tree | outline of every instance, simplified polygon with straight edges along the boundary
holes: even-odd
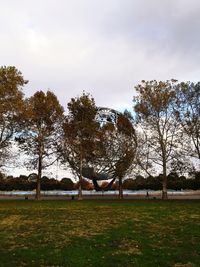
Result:
[[[62,178],[60,182],[60,189],[65,190],[73,190],[74,189],[74,185],[73,181],[69,178]]]
[[[98,137],[98,133],[99,125],[95,119],[97,110],[94,99],[88,94],[84,92],[81,96],[76,98],[72,98],[68,105],[68,109],[69,113],[66,117],[65,122],[63,125],[63,141],[62,154],[63,162],[69,163],[68,164],[79,178],[79,186],[78,199],[81,200],[82,196],[83,166],[88,166],[89,162],[93,161],[94,154],[96,149],[96,144]]]
[[[145,132],[141,127],[140,129],[136,129],[138,130],[137,135],[137,143],[138,143],[137,147],[135,170],[138,174],[142,174],[150,176],[154,173],[154,165],[151,158],[151,152],[150,147],[148,143],[148,137],[147,132]]]
[[[27,105],[26,124],[26,130],[19,137],[20,145],[21,149],[25,151],[30,157],[29,165],[33,166],[33,167],[38,169],[37,177],[36,200],[40,199],[40,190],[41,184],[42,170],[53,164],[57,158],[56,154],[57,154],[59,142],[60,142],[61,132],[63,120],[63,113],[64,111],[57,98],[51,91],[47,91],[46,95],[43,91],[37,91],[32,97],[28,99],[26,105]]]
[[[127,111],[123,114],[111,109],[107,108],[98,108],[98,111],[96,115],[96,119],[99,123],[94,140],[94,144],[92,153],[92,157],[88,158],[88,159],[82,170],[83,176],[93,181],[94,187],[96,191],[106,191],[111,189],[116,179],[120,180],[119,181],[119,197],[122,198],[123,197],[122,184],[122,180],[127,173],[131,166],[134,158],[137,145],[136,135],[130,118],[130,115]],[[110,180],[110,182],[105,184],[107,186],[99,186],[98,181],[101,180]]]
[[[187,142],[189,146],[190,147],[186,146],[186,154],[191,157],[200,159],[200,82],[196,83],[196,84],[189,82],[185,83],[181,83],[179,86],[179,90],[177,96],[177,103],[178,117],[181,123],[182,128],[184,132],[187,136],[188,138]]]
[[[134,109],[136,113],[137,121],[139,124],[141,129],[146,133],[147,141],[148,148],[150,149],[150,159],[152,163],[161,166],[163,174],[162,193],[162,198],[167,200],[167,179],[168,165],[172,160],[177,159],[181,148],[182,133],[180,129],[180,124],[177,118],[177,113],[175,109],[176,98],[177,82],[176,80],[172,80],[164,82],[162,81],[158,82],[154,80],[152,81],[144,81],[140,84],[135,87],[136,91],[138,94],[134,99]]]
[[[14,133],[18,131],[22,122],[22,118],[24,110],[23,99],[22,87],[29,82],[23,78],[22,73],[13,66],[5,67],[0,67],[0,167],[3,166],[8,157],[9,151],[9,147],[12,136],[13,137]]]
[[[118,178],[119,198],[123,198],[123,193],[122,180],[127,174],[129,172],[135,158],[137,146],[137,141],[135,131],[133,127],[130,114],[128,112],[120,113],[116,111],[112,110],[110,114],[108,114],[107,118],[103,117],[104,121],[99,129],[98,136],[97,149],[95,155],[91,163],[91,167],[86,174],[86,177],[92,179],[96,190],[98,191],[103,190],[107,190],[111,189],[116,179]],[[98,185],[98,180],[107,180],[110,179],[112,180],[103,187]]]
[[[67,162],[79,178],[79,199],[82,199],[82,189],[81,191],[83,176],[92,180],[96,190],[101,190],[97,182],[99,180],[104,180],[113,179],[104,190],[111,187],[115,180],[119,178],[120,198],[122,197],[122,180],[131,165],[135,155],[136,143],[135,131],[129,118],[130,114],[126,113],[122,114],[115,112],[115,116],[109,116],[99,123],[97,109],[94,100],[90,95],[83,93],[82,97],[73,98],[68,105],[69,113],[64,124],[64,137],[63,158],[64,162]],[[112,121],[111,117],[116,119]]]
[[[124,114],[119,114],[114,132],[112,143],[113,151],[112,160],[115,161],[114,170],[114,176],[118,178],[119,184],[119,198],[122,199],[123,197],[123,179],[126,175],[130,169],[134,162],[136,156],[137,146],[137,140],[136,133],[133,127],[132,121],[131,120],[132,118],[129,112],[124,112]]]
[[[123,188],[129,190],[134,190],[135,188],[135,180],[131,178],[127,178],[129,179],[124,180],[123,184]]]

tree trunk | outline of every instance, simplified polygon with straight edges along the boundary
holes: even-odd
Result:
[[[123,191],[122,178],[119,178],[119,199],[123,199]]]
[[[42,157],[43,156],[39,155],[38,164],[38,171],[37,180],[36,193],[36,197],[35,195],[36,200],[40,200],[41,197],[40,192],[41,188],[41,184],[42,168]]]
[[[80,181],[80,182],[78,190],[78,200],[82,200],[83,199],[82,194],[82,184],[81,186],[82,180],[82,176],[79,181]]]
[[[82,194],[82,154],[81,152],[80,159],[80,172],[79,181],[78,196],[78,200],[82,200],[83,199]]]
[[[162,195],[162,199],[164,200],[168,199],[167,190],[167,169],[166,162],[167,161],[163,160],[163,184]]]

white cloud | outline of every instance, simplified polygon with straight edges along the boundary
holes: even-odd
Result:
[[[9,0],[1,2],[0,32],[1,36],[0,55],[2,65],[14,65],[22,71],[26,79],[30,81],[25,90],[27,96],[38,90],[51,88],[58,96],[60,100],[65,107],[70,98],[78,95],[84,90],[91,92],[95,98],[97,105],[108,106],[120,109],[127,107],[131,108],[134,91],[133,87],[142,79],[164,79],[177,78],[183,80],[199,80],[200,72],[199,62],[200,58],[200,37],[198,33],[200,26],[200,19],[199,14],[200,4],[198,0],[189,1],[185,0],[104,0],[100,1],[94,0],[46,0],[40,1]]]

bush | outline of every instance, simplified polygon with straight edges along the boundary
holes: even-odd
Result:
[[[60,189],[63,190],[73,190],[74,188],[74,184],[70,178],[62,178],[60,182]]]

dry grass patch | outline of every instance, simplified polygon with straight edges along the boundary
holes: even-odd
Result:
[[[134,241],[135,240],[126,239],[123,239],[119,240],[113,240],[111,243],[111,247],[115,248],[114,249],[114,253],[113,251],[112,255],[117,255],[121,254],[128,255],[141,255],[142,253],[140,249],[139,248],[138,242]]]

